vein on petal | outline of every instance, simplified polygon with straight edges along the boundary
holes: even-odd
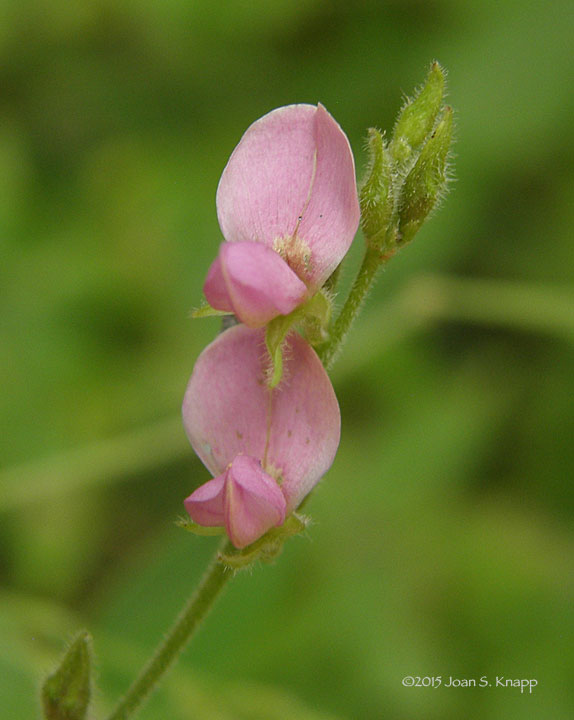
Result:
[[[295,228],[293,232],[292,237],[294,240],[297,236],[297,232],[302,221],[304,215],[309,205],[315,181],[317,166],[317,149],[316,147],[313,156],[313,163],[312,172],[311,176],[310,183],[307,195],[303,208],[299,214]]]

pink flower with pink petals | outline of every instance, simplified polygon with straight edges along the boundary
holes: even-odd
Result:
[[[353,156],[346,135],[323,106],[300,104],[279,108],[269,113],[250,126],[233,152],[220,180],[217,193],[217,207],[219,223],[225,239],[218,256],[209,270],[204,289],[207,300],[214,309],[232,312],[249,327],[262,327],[276,316],[289,314],[321,287],[345,255],[356,233],[360,216]]]
[[[193,448],[214,477],[185,499],[185,507],[194,522],[206,526],[224,526],[231,541],[238,549],[250,544],[274,526],[280,526],[331,466],[340,439],[340,416],[338,404],[329,378],[314,350],[297,333],[291,333],[286,340],[283,380],[277,388],[270,390],[265,380],[269,361],[265,347],[264,332],[240,325],[227,330],[206,348],[199,357],[187,388],[183,404],[184,425]]]

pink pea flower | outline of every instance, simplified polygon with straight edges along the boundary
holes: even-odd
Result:
[[[183,404],[183,418],[186,431],[195,451],[214,477],[196,490],[185,501],[185,507],[194,522],[206,526],[224,526],[231,541],[238,549],[250,544],[274,526],[280,526],[331,466],[340,439],[340,416],[338,403],[328,376],[314,350],[297,333],[291,333],[286,340],[283,381],[272,391],[266,383],[268,357],[265,347],[264,332],[239,325],[224,332],[204,350],[198,359],[186,391]]]
[[[204,286],[205,297],[213,308],[234,313],[243,323],[254,328],[263,326],[276,316],[288,314],[320,288],[345,255],[356,233],[360,216],[353,155],[346,135],[322,105],[297,104],[279,108],[269,113],[250,126],[233,152],[223,172],[217,191],[217,209],[219,222],[225,241],[208,273]]]

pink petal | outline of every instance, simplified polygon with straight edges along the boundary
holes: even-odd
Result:
[[[314,350],[297,333],[289,335],[284,372],[284,379],[273,398],[272,418],[267,458],[267,465],[280,472],[282,479],[281,489],[286,499],[288,513],[295,509],[331,466],[338,448],[340,437],[340,414],[338,402],[330,380]]]
[[[224,510],[224,497],[225,473],[224,473],[200,486],[183,502],[186,510],[194,522],[206,526],[223,526],[225,521]]]
[[[215,309],[223,311],[234,312],[232,302],[227,290],[221,264],[221,258],[219,254],[210,267],[203,288],[205,296],[209,304]]]
[[[222,473],[240,452],[261,459],[264,452],[267,405],[267,391],[262,360],[266,355],[263,331],[254,331],[240,325],[223,332],[203,350],[196,363],[184,397],[183,406],[183,418],[186,431],[194,449],[214,477]]]
[[[259,243],[248,242],[222,243],[219,255],[210,268],[204,287],[204,291],[208,301],[214,308],[222,310],[232,310],[240,320],[250,327],[262,327],[277,315],[287,315],[306,299],[308,292],[306,287],[277,252]]]
[[[315,142],[313,129],[316,106],[302,104],[283,107],[270,112],[250,126],[233,152],[220,180],[217,192],[217,206],[219,223],[225,239],[229,241],[256,241],[264,243],[271,247],[275,238],[293,234],[299,216],[306,203],[314,168]]]
[[[287,258],[294,253],[296,257],[293,268],[312,291],[320,287],[343,257],[351,244],[359,223],[359,211],[353,157],[347,138],[337,123],[322,106],[292,105],[272,111],[250,126],[233,152],[220,180],[217,193],[218,219],[226,241],[256,241],[271,247],[292,238],[297,228],[297,242],[292,253],[287,251]]]
[[[275,478],[281,478],[281,489],[287,501],[287,513],[291,512],[326,472],[334,459],[340,436],[340,417],[338,405],[331,383],[315,352],[299,335],[293,333],[288,337],[284,358],[284,380],[271,392],[264,381],[268,361],[263,332],[239,325],[224,332],[202,352],[196,364],[185,395],[183,406],[184,425],[192,445],[200,458],[216,477],[241,453],[261,460],[264,471]],[[266,444],[269,408],[271,412],[269,440]]]
[[[347,137],[336,122],[323,106],[319,104],[315,117],[315,136],[317,151],[317,165],[309,202],[297,233],[312,250],[311,272],[307,279],[308,283],[315,288],[321,287],[348,251],[358,229],[360,214],[353,156]]]
[[[225,524],[228,536],[236,548],[241,548],[252,543],[273,527],[282,524],[285,519],[285,499],[276,481],[263,471],[257,459],[244,455],[238,455],[227,472],[225,492]]]

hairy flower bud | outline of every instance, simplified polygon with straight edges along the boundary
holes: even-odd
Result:
[[[372,128],[368,132],[368,165],[366,175],[360,188],[361,227],[368,244],[383,250],[388,226],[392,216],[394,204],[393,191],[391,158],[382,134],[376,129]]]
[[[87,632],[81,632],[68,649],[58,669],[45,680],[42,689],[42,698],[45,720],[85,720],[90,699],[91,683],[91,664],[90,637]]]
[[[421,146],[433,128],[443,102],[445,79],[443,70],[437,62],[433,62],[425,82],[413,99],[408,99],[400,113],[395,126],[389,149],[394,161],[401,165],[407,165]]]
[[[403,188],[399,213],[399,244],[405,244],[410,242],[423,223],[430,212],[437,204],[445,192],[448,180],[447,173],[447,163],[452,137],[453,114],[451,107],[446,107],[432,135],[423,147],[415,164],[407,176]]]

